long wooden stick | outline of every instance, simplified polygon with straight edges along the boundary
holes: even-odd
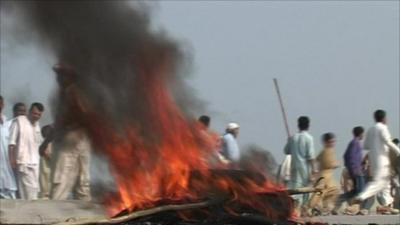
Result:
[[[280,105],[283,118],[287,134],[288,137],[290,137],[290,131],[287,118],[286,112],[284,107],[283,102],[280,91],[277,79],[275,78],[273,79],[275,86],[275,87],[278,97]]]
[[[300,187],[302,188],[290,189],[284,191],[290,195],[294,195],[303,194],[319,192],[321,193],[325,191],[320,188],[312,187]]]

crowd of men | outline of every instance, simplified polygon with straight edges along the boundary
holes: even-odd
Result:
[[[55,130],[52,124],[41,127],[39,122],[45,110],[43,104],[36,102],[31,104],[28,110],[25,104],[20,102],[13,105],[13,116],[9,121],[2,112],[4,107],[4,98],[0,96],[0,138],[1,143],[0,156],[0,199],[16,199],[35,200],[39,198],[44,199],[53,199],[62,200],[74,196],[76,199],[91,200],[89,179],[90,143],[82,130],[74,129],[67,131],[58,142],[59,146],[57,146],[60,151],[53,152],[53,144],[55,136]]]
[[[314,185],[324,191],[310,195],[306,194],[295,196],[296,210],[299,215],[331,214],[335,215],[339,213],[343,203],[348,201],[343,213],[351,215],[359,214],[364,215],[369,214],[375,198],[377,199],[379,204],[376,208],[376,212],[382,214],[399,214],[399,210],[394,207],[395,199],[399,200],[400,162],[400,151],[398,145],[398,139],[393,139],[386,124],[386,112],[378,109],[374,114],[375,125],[368,129],[365,136],[363,127],[359,126],[353,128],[353,138],[348,145],[343,157],[344,165],[341,182],[343,189],[342,193],[334,178],[333,171],[341,166],[336,158],[335,144],[336,140],[334,133],[327,133],[322,135],[323,148],[317,156],[314,146],[314,139],[308,131],[311,122],[308,117],[303,116],[298,119],[299,132],[289,138],[284,150],[286,157],[280,168],[279,178],[288,184],[288,188],[296,188]],[[363,154],[364,150],[368,154]]]
[[[376,198],[379,204],[376,209],[377,214],[399,214],[400,186],[400,154],[398,138],[393,140],[386,124],[386,112],[378,109],[374,114],[375,125],[368,129],[365,136],[364,127],[358,126],[353,128],[352,133],[353,137],[349,143],[343,156],[344,166],[341,181],[342,191],[334,177],[334,170],[340,167],[340,163],[336,158],[336,152],[335,148],[336,140],[335,134],[329,132],[322,135],[321,139],[323,148],[317,156],[314,146],[314,139],[308,131],[310,126],[310,119],[305,116],[298,117],[298,124],[299,132],[289,138],[284,149],[286,156],[277,173],[278,180],[285,183],[290,190],[309,186],[313,186],[322,191],[311,194],[294,195],[296,212],[299,216],[326,215],[330,214],[337,215],[341,210],[343,203],[348,202],[343,211],[344,214],[353,215],[359,214],[364,215],[369,214]],[[229,166],[228,168],[238,169],[240,167],[241,155],[236,139],[239,131],[239,125],[235,123],[228,123],[225,134],[220,137],[217,149],[221,149],[217,153],[219,161]],[[209,128],[210,120],[209,116],[202,116],[198,119],[205,127]],[[397,206],[394,208],[395,199],[397,199]]]
[[[388,214],[399,214],[399,210],[393,207],[394,196],[400,194],[399,186],[400,178],[400,152],[397,139],[392,139],[386,123],[386,112],[378,109],[374,114],[375,124],[364,134],[364,127],[358,126],[353,128],[353,136],[343,156],[344,162],[344,168],[341,181],[342,191],[334,178],[334,170],[340,167],[335,150],[336,136],[332,133],[327,133],[322,135],[323,148],[317,156],[314,146],[314,139],[308,131],[310,124],[310,119],[302,115],[298,120],[299,132],[289,138],[284,149],[286,157],[278,172],[278,180],[285,183],[291,189],[315,185],[324,192],[294,196],[296,207],[296,212],[300,215],[331,214],[338,214],[343,203],[348,202],[344,213],[353,215],[358,214],[368,214],[375,197],[381,205],[377,207],[377,213]],[[90,175],[89,168],[91,144],[83,129],[75,128],[64,130],[60,140],[55,141],[57,136],[54,126],[50,124],[41,128],[39,122],[45,109],[41,103],[32,103],[27,111],[25,103],[16,103],[13,107],[13,118],[8,120],[2,113],[4,106],[3,97],[0,96],[0,116],[1,146],[0,157],[0,199],[19,199],[34,200],[39,198],[61,200],[71,198],[86,200],[91,200],[90,187]],[[210,125],[210,117],[203,115],[198,120],[204,135],[213,136],[210,140],[217,150],[213,160],[232,169],[241,169],[241,153],[237,140],[240,126],[236,123],[228,123],[225,132],[222,136],[216,135],[208,129]],[[367,150],[368,154],[364,155],[362,150]],[[57,151],[52,150],[57,147]]]

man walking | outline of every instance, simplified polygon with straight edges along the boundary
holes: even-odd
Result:
[[[313,137],[308,133],[310,122],[309,118],[305,116],[298,117],[298,124],[299,132],[289,138],[284,150],[285,154],[291,154],[291,175],[288,187],[292,189],[307,186],[314,180],[314,176],[317,172],[315,164],[315,153]],[[294,197],[297,205],[297,209],[299,210],[301,206],[307,203],[309,197],[306,193],[305,195],[299,195]]]
[[[377,211],[383,214],[398,214],[399,210],[392,208],[393,198],[390,192],[390,166],[389,151],[394,151],[398,155],[400,154],[400,150],[392,141],[390,133],[386,123],[386,112],[382,110],[377,110],[374,114],[376,124],[368,130],[364,144],[364,148],[369,151],[369,158],[371,166],[372,176],[372,181],[368,183],[366,187],[362,192],[358,194],[355,200],[359,202],[377,194],[382,198],[383,207],[380,207]]]
[[[39,120],[41,117],[45,107],[40,103],[33,103],[30,108],[28,116],[21,115],[15,118],[10,128],[9,151],[10,162],[12,167],[17,169],[17,178],[18,188],[21,199],[32,200],[37,199],[39,190],[39,146],[42,142],[42,138],[40,129]]]
[[[334,209],[333,214],[337,214],[339,209],[343,202],[355,196],[361,192],[364,188],[365,184],[365,178],[363,170],[363,164],[362,166],[363,160],[362,153],[361,140],[363,139],[364,131],[363,127],[359,126],[353,128],[353,139],[348,145],[343,157],[345,166],[352,181],[353,187],[351,191],[344,193],[338,197],[336,204],[335,211]],[[353,215],[359,212],[358,206],[351,206],[346,209],[346,214],[351,214]]]
[[[339,188],[333,176],[334,170],[340,165],[336,159],[336,152],[334,148],[336,140],[334,133],[327,133],[322,136],[322,140],[323,148],[320,153],[317,157],[317,161],[319,165],[319,177],[324,178],[324,179],[318,187],[323,189],[326,191],[322,194],[318,193],[313,193],[308,204],[309,208],[317,210],[320,209],[321,214],[330,214],[334,207],[337,196],[339,192]]]

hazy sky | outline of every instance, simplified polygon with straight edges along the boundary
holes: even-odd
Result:
[[[372,113],[377,108],[385,109],[388,113],[390,128],[393,136],[399,137],[399,1],[348,1],[308,1],[292,2],[262,1],[258,2],[200,1],[182,2],[167,1],[157,4],[152,13],[155,26],[164,28],[172,36],[184,42],[192,50],[193,68],[188,82],[197,90],[199,96],[208,103],[208,112],[212,117],[212,126],[216,131],[223,132],[226,122],[235,121],[241,125],[240,144],[256,143],[274,153],[279,162],[283,158],[282,149],[286,139],[282,118],[272,80],[275,76],[279,80],[292,132],[296,132],[296,118],[301,115],[308,115],[312,119],[310,133],[314,135],[318,152],[321,134],[328,131],[336,133],[338,137],[338,160],[341,156],[351,136],[351,128],[358,125],[368,127],[373,124]],[[18,45],[10,45],[16,41],[9,29],[15,23],[13,12],[1,13],[1,94],[5,97],[7,105],[6,113],[11,116],[10,105],[17,101],[41,101],[47,103],[54,87],[54,76],[50,68],[57,60],[43,53],[42,47],[31,43],[18,42]],[[42,123],[47,123],[52,120],[48,115]]]

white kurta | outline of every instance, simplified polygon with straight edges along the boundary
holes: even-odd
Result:
[[[19,193],[22,199],[27,199],[29,200],[36,199],[39,191],[39,147],[43,140],[40,129],[39,123],[32,124],[26,116],[19,116],[14,119],[10,129],[10,134],[9,145],[16,145],[17,176]]]
[[[376,125],[370,128],[367,133],[364,143],[364,149],[370,151],[369,155],[370,161],[371,166],[372,176],[380,176],[389,174],[389,168],[390,164],[389,153],[390,150],[397,152],[397,156],[400,154],[400,150],[392,141],[391,135],[388,128],[386,124],[380,123],[376,123]]]
[[[229,160],[235,163],[239,162],[240,160],[240,151],[239,146],[237,142],[235,137],[230,133],[227,133],[223,135],[222,140],[222,154]]]
[[[358,196],[359,200],[364,200],[368,198],[377,194],[383,199],[384,205],[388,205],[393,202],[393,198],[390,193],[390,166],[389,151],[395,151],[397,155],[400,155],[400,150],[393,142],[388,128],[386,124],[380,123],[376,123],[376,125],[370,128],[367,133],[364,143],[364,148],[369,151],[369,157],[371,169],[373,180],[367,184],[366,188]]]
[[[6,121],[6,117],[4,115],[0,115],[2,118],[3,123],[0,123],[0,179],[0,198],[15,198],[15,193],[17,189],[14,174],[11,167],[9,162],[8,147],[9,132],[9,128],[11,124],[11,121]]]
[[[38,149],[43,140],[41,133],[40,126],[38,122],[34,124],[31,123],[26,116],[17,116],[13,121],[10,128],[10,134],[9,145],[15,145],[17,148],[17,164],[38,165],[40,158]]]
[[[280,182],[284,182],[286,184],[290,181],[291,175],[291,155],[289,154],[287,155],[286,155],[281,165],[280,166],[278,177],[278,179]]]

